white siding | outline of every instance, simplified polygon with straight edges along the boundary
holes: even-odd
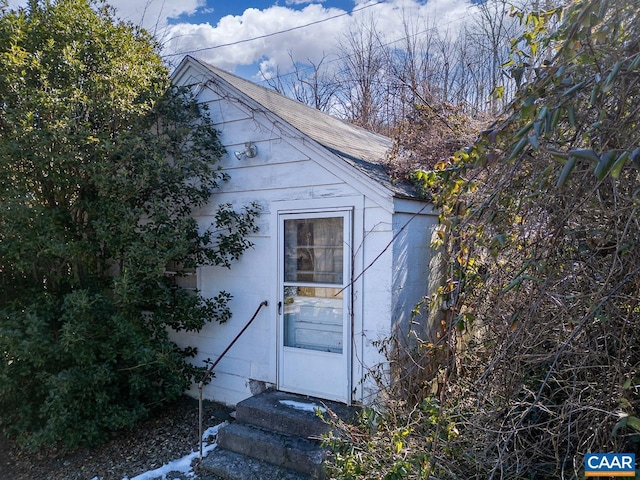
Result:
[[[395,238],[393,248],[393,308],[391,320],[392,331],[404,336],[408,333],[411,319],[411,311],[429,294],[429,265],[431,257],[431,250],[430,245],[434,229],[437,224],[437,218],[433,216],[421,215],[415,215],[403,213],[394,215],[394,232]],[[424,320],[424,314],[415,320]]]
[[[173,337],[180,346],[192,345],[198,348],[197,365],[208,359],[215,360],[244,326],[262,301],[267,300],[270,304],[261,310],[254,322],[227,354],[215,371],[215,376],[204,391],[205,397],[232,405],[251,395],[250,381],[277,384],[277,321],[278,275],[277,230],[278,212],[348,207],[353,213],[353,266],[355,281],[353,285],[354,307],[352,314],[353,343],[352,384],[356,392],[354,399],[368,401],[376,385],[360,383],[364,373],[383,360],[372,343],[388,336],[395,321],[405,325],[412,307],[426,291],[428,268],[428,233],[434,222],[432,217],[416,217],[394,243],[393,236],[412,214],[393,215],[395,206],[391,193],[269,114],[258,109],[247,100],[239,100],[226,92],[204,87],[199,92],[199,100],[208,103],[211,117],[217,125],[222,143],[229,152],[222,158],[222,166],[231,177],[213,197],[211,203],[196,213],[196,218],[203,231],[212,225],[217,204],[230,203],[237,209],[256,201],[260,206],[259,231],[249,239],[256,245],[229,269],[217,267],[198,268],[198,287],[206,296],[216,296],[222,289],[232,294],[232,319],[224,325],[209,324],[199,334],[175,333]],[[242,150],[246,141],[254,142],[258,149],[256,158],[237,160],[232,152]],[[200,74],[186,72],[179,77],[186,83],[195,83]],[[411,211],[418,202],[407,202],[399,209]]]
[[[221,141],[228,151],[221,163],[230,180],[224,183],[209,205],[201,210],[196,217],[202,229],[208,228],[214,220],[216,204],[231,203],[236,209],[255,201],[262,207],[258,224],[261,230],[250,239],[255,245],[228,269],[217,267],[203,267],[198,270],[199,289],[207,296],[214,296],[222,289],[234,295],[231,305],[233,318],[224,325],[208,324],[198,335],[182,334],[174,336],[179,345],[193,345],[198,347],[196,365],[208,358],[215,360],[251,317],[260,303],[267,299],[269,306],[262,309],[251,326],[226,355],[215,370],[215,376],[204,391],[205,397],[232,404],[250,396],[249,379],[272,384],[276,384],[276,319],[277,299],[276,226],[277,210],[285,206],[296,209],[315,209],[339,205],[353,207],[362,218],[363,195],[337,174],[320,158],[311,159],[304,144],[297,139],[283,138],[277,125],[267,128],[256,113],[248,114],[241,104],[227,102],[206,88],[199,99],[209,101],[210,114],[219,129]],[[242,150],[246,141],[252,141],[258,148],[258,155],[253,159],[243,158],[240,162],[233,154],[233,150]],[[355,234],[356,242],[362,242],[362,231]],[[363,221],[357,221],[360,231]],[[358,311],[357,315],[359,323],[362,315]],[[359,302],[363,296],[358,292]]]
[[[354,341],[359,348],[353,358],[357,361],[354,367],[355,383],[358,387],[356,398],[365,403],[371,401],[377,392],[378,385],[370,378],[363,383],[362,380],[370,370],[384,360],[374,343],[386,337],[389,332],[388,324],[391,313],[391,278],[392,250],[391,245],[392,233],[391,229],[392,217],[387,211],[367,199],[363,227],[363,242],[356,244],[354,248],[362,250],[362,266],[355,269],[355,276],[361,275],[359,294],[355,299],[362,304],[362,321],[354,336]]]

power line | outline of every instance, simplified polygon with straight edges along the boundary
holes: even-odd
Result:
[[[385,2],[385,0],[380,0],[374,3],[355,9],[350,12],[346,12],[302,25],[279,31],[259,36],[219,45],[207,47],[165,55],[165,57],[170,57],[190,54],[236,45],[270,37],[304,28],[318,24],[344,16],[378,5]]]
[[[205,51],[245,43],[256,40],[266,38],[300,29],[347,15],[384,3],[387,0],[378,0],[377,2],[355,9],[350,12],[346,12],[306,24],[275,32],[247,39],[240,40],[225,44],[164,55],[164,57],[172,57]],[[473,16],[471,12],[475,5],[471,4],[466,7],[466,13],[453,20],[435,25],[385,43],[379,43],[381,48],[388,47],[393,44],[405,41],[409,38],[414,38],[432,32],[437,32],[450,25],[459,22],[464,22]],[[268,79],[264,77],[264,73],[260,71],[263,75],[263,79],[255,83],[269,83],[270,80],[280,80],[285,77],[295,75],[301,71],[309,70],[314,67],[308,66],[296,71],[276,75]],[[341,61],[352,56],[354,54],[347,54],[327,61],[326,64],[329,64]],[[380,82],[380,85],[394,86],[387,82]]]
[[[410,34],[408,38],[412,38],[429,33],[436,32],[445,27],[460,21],[464,21],[472,16],[470,12],[454,20]],[[308,66],[299,69],[299,70],[281,74],[278,74],[268,79],[264,78],[264,74],[261,70],[260,72],[263,76],[263,80],[260,80],[255,83],[267,83],[272,79],[281,79],[285,77],[292,76],[301,71],[310,70],[314,67],[312,66]],[[405,41],[407,37],[406,36],[378,45],[381,47],[387,47],[393,44]],[[354,55],[355,54],[347,54],[328,61],[324,64],[329,64],[344,60]]]

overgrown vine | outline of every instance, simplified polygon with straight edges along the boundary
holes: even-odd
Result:
[[[444,284],[431,300],[446,309],[438,338],[421,338],[410,352],[411,362],[423,376],[415,385],[401,418],[415,418],[416,399],[438,404],[438,420],[414,422],[395,458],[402,458],[403,474],[387,472],[378,478],[580,478],[586,452],[640,452],[640,176],[640,23],[637,0],[578,1],[547,12],[517,13],[528,30],[513,43],[512,59],[505,67],[520,86],[511,106],[467,149],[417,175],[441,211],[441,234],[437,245],[445,255]],[[377,456],[394,448],[374,425],[369,445]],[[395,431],[401,426],[396,414],[382,425]],[[352,469],[367,464],[351,456]],[[352,478],[376,478],[367,473]],[[349,440],[341,446],[358,446]]]

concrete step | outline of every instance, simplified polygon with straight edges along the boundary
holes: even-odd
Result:
[[[267,391],[240,402],[236,407],[236,421],[219,430],[217,440],[218,447],[205,458],[199,468],[199,473],[203,478],[214,477],[224,480],[299,480],[324,479],[323,461],[325,452],[321,447],[320,441],[323,434],[331,428],[315,411],[319,409],[327,417],[332,413],[347,421],[351,420],[355,417],[357,410],[346,405],[278,391]]]
[[[280,433],[243,423],[237,422],[226,426],[219,431],[217,442],[218,447],[281,467],[308,475],[317,479],[324,477],[323,461],[325,452],[317,442],[300,437]]]
[[[313,480],[307,475],[280,467],[221,448],[216,448],[205,457],[198,468],[198,476],[201,478],[212,478],[226,480]]]
[[[341,418],[348,420],[352,419],[356,413],[355,409],[340,403],[316,399],[278,391],[267,391],[249,398],[237,404],[236,409],[236,421],[257,426],[265,429],[296,436],[318,439],[331,428],[314,411],[315,407],[324,410],[329,409]]]

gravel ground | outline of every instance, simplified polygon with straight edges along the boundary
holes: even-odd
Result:
[[[31,453],[20,450],[13,442],[0,436],[0,480],[90,480],[96,477],[106,480],[120,480],[127,476],[132,478],[146,471],[155,469],[173,460],[183,457],[198,448],[198,405],[196,400],[184,397],[155,416],[155,417],[137,426],[130,432],[124,432],[119,434],[106,444],[92,449],[84,449],[68,455],[54,450]],[[204,402],[203,429],[217,425],[229,419],[230,409],[219,404],[208,402]]]

